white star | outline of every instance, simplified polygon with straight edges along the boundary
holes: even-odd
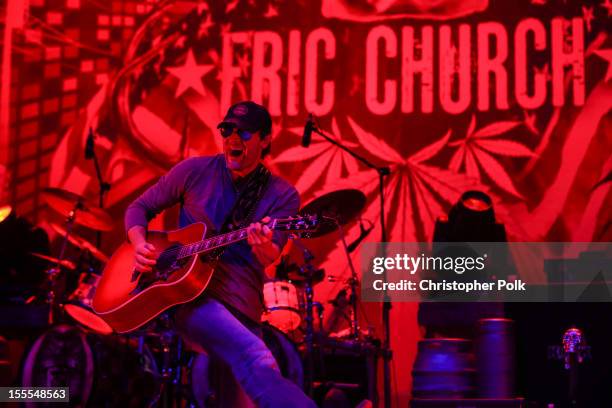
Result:
[[[203,96],[207,94],[202,83],[202,77],[214,68],[214,65],[207,64],[203,65],[198,65],[195,60],[192,49],[189,49],[186,60],[182,66],[170,67],[167,68],[168,72],[180,80],[176,90],[175,98],[177,98],[190,88],[192,88]]]
[[[588,7],[582,6],[582,8],[583,18],[586,23],[587,31],[590,32],[591,30],[591,24],[594,18],[594,7]]]

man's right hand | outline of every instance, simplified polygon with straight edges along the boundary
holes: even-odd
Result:
[[[134,245],[135,253],[135,269],[140,272],[152,272],[152,266],[156,264],[155,247],[151,244],[147,242],[141,242],[141,243]]]
[[[155,247],[146,241],[146,230],[143,226],[135,225],[127,233],[129,240],[132,244],[135,252],[134,257],[135,265],[135,269],[140,272],[152,272],[152,266],[156,264]]]

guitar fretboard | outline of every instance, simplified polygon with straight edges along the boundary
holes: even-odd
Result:
[[[247,228],[243,228],[234,231],[222,234],[194,243],[182,246],[179,252],[178,258],[185,258],[201,253],[210,251],[243,240],[247,238]],[[269,228],[273,230],[277,229],[277,219],[268,224]]]

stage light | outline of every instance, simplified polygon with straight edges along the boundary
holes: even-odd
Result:
[[[450,210],[447,218],[443,216],[437,220],[435,225],[433,242],[506,242],[506,234],[504,226],[496,221],[491,197],[483,192],[475,190],[471,190],[462,194],[459,200]]]
[[[2,222],[10,216],[12,212],[12,206],[8,205],[2,205],[4,206],[0,206],[0,223]]]
[[[452,206],[447,216],[440,217],[436,220],[433,239],[433,252],[443,256],[447,254],[458,257],[462,252],[467,256],[475,255],[468,246],[461,248],[448,247],[443,243],[462,242],[507,242],[504,224],[496,222],[492,197],[481,191],[471,190],[462,194],[457,203]],[[477,321],[483,318],[499,318],[504,317],[503,306],[498,303],[488,302],[484,303],[456,302],[449,303],[441,302],[427,302],[419,304],[418,318],[419,324],[426,329],[426,337],[447,337],[472,338]],[[500,264],[505,265],[504,259],[508,259],[507,251],[503,248],[497,248],[493,258]],[[438,272],[435,279],[455,279],[455,274],[446,275],[442,272]],[[469,277],[481,280],[488,280],[485,276],[475,275]]]

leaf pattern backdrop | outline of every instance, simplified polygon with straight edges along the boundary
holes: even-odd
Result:
[[[40,104],[53,97],[57,87],[46,86],[51,79],[34,77],[48,62],[30,63],[27,52],[49,53],[56,49],[80,48],[74,65],[60,64],[58,77],[78,80],[78,115],[39,118],[43,126],[64,132],[54,147],[48,177],[36,187],[58,186],[96,198],[97,186],[92,164],[82,154],[89,127],[97,129],[96,145],[106,177],[113,185],[105,204],[118,221],[129,202],[181,158],[218,152],[221,146],[215,127],[223,114],[221,84],[228,73],[223,71],[223,40],[233,31],[270,30],[281,35],[283,46],[281,114],[274,115],[273,148],[267,165],[296,185],[305,203],[324,193],[342,188],[359,188],[368,198],[362,217],[374,227],[367,241],[379,241],[377,174],[341,150],[316,136],[308,150],[299,145],[306,113],[305,107],[303,37],[321,25],[332,30],[336,41],[334,61],[319,60],[321,80],[335,81],[335,102],[330,113],[318,118],[319,125],[348,147],[377,164],[391,167],[385,186],[388,241],[431,241],[435,218],[444,215],[464,190],[476,188],[486,191],[494,198],[496,216],[505,224],[511,241],[610,241],[610,182],[593,187],[612,170],[612,144],[610,59],[612,12],[597,2],[523,1],[519,2],[442,0],[434,10],[421,1],[396,1],[394,6],[377,9],[372,1],[358,6],[341,1],[236,0],[229,2],[180,2],[112,3],[110,9],[101,4],[72,2],[69,8],[51,1],[32,2],[25,28],[13,42],[14,70],[23,70],[13,86],[25,86],[28,81],[39,81]],[[419,113],[418,97],[414,114],[401,114],[398,107],[387,115],[375,115],[366,108],[364,92],[365,37],[374,24],[387,24],[400,36],[402,25],[414,25],[416,33],[423,24],[476,24],[483,21],[500,21],[511,33],[518,20],[533,16],[546,22],[556,16],[584,18],[585,26],[586,99],[583,106],[552,107],[549,100],[543,107],[530,111],[519,108],[510,91],[510,109],[480,112],[472,108],[457,116],[444,113],[436,103],[432,113]],[[416,304],[394,304],[392,309],[392,331],[394,404],[404,404],[410,391],[410,369],[420,334],[416,322]],[[318,284],[315,295],[329,313],[332,308],[327,302],[343,287],[350,271],[336,234],[306,242],[317,257],[315,262],[336,279]],[[241,76],[235,79],[231,101],[251,98],[252,34],[246,34],[244,47],[236,48],[231,58]],[[301,31],[300,60],[302,67],[289,94],[299,101],[297,112],[285,112],[288,77],[289,30]],[[380,304],[361,304],[362,327],[371,327],[380,335]],[[124,237],[119,221],[114,232],[105,236],[104,248],[111,252]],[[380,75],[399,77],[399,58],[384,59]],[[189,84],[179,68],[196,63],[201,81]],[[176,210],[156,219],[153,226],[170,228],[175,224]],[[43,224],[55,216],[42,206],[29,214]],[[14,164],[11,191],[19,207],[18,165]],[[532,61],[536,72],[549,72],[549,61],[539,56]],[[358,222],[345,227],[348,243],[359,235]],[[115,27],[130,21],[130,29],[124,28],[118,40]],[[288,248],[293,261],[301,261],[299,250]],[[570,77],[565,80],[566,97],[570,97]],[[525,277],[535,281],[544,279],[541,274]],[[91,59],[97,61],[95,71],[88,70]],[[262,99],[267,102],[270,90],[264,88]],[[100,30],[110,31],[110,39],[100,35]],[[85,28],[83,21],[97,22]],[[352,257],[358,262],[358,250]]]

